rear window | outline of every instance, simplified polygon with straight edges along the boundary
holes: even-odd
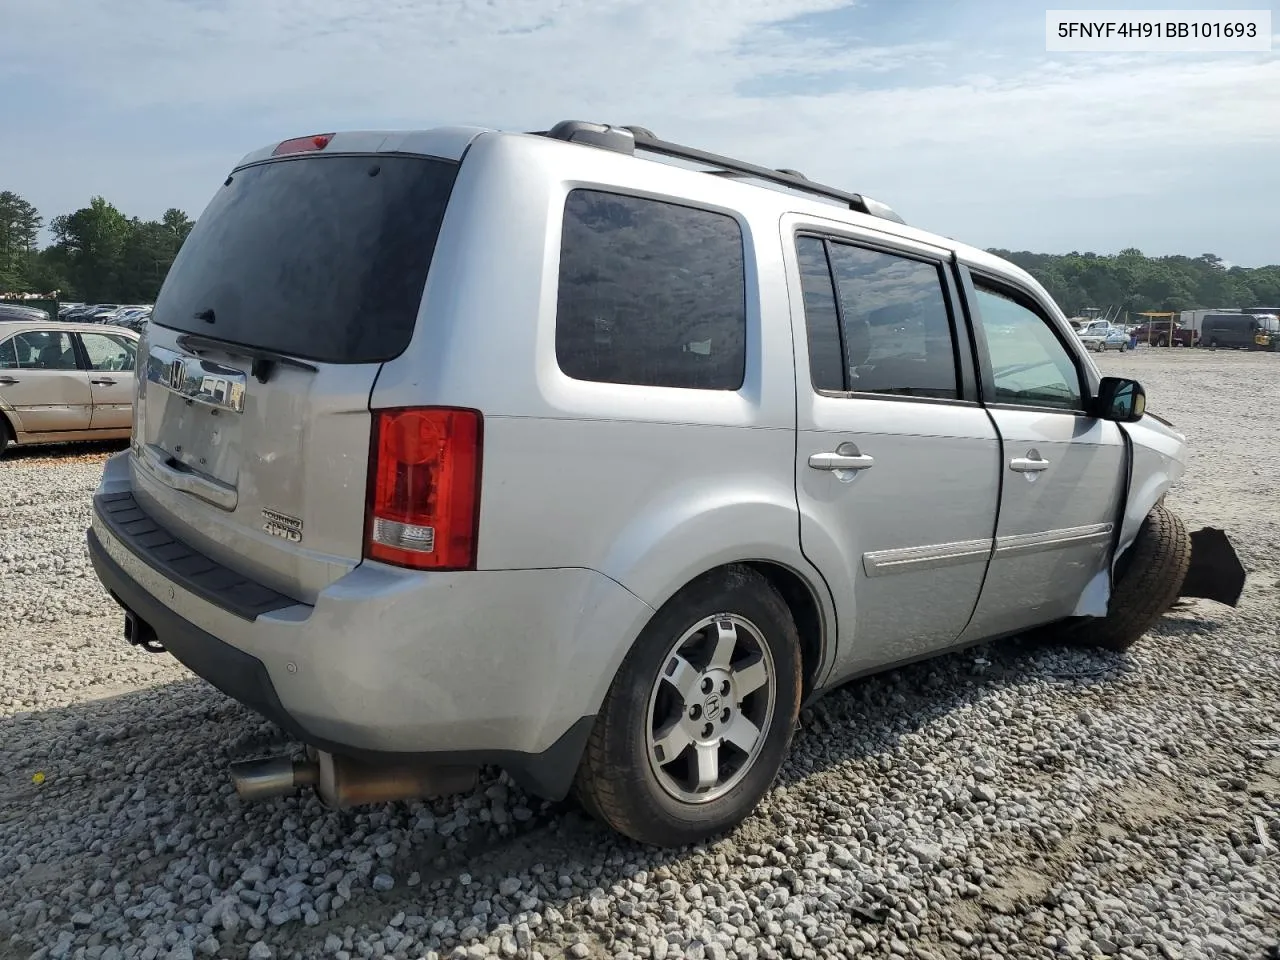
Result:
[[[336,155],[274,161],[245,168],[229,177],[200,217],[173,264],[157,299],[151,321],[162,326],[320,362],[359,363],[386,361],[403,352],[411,338],[434,247],[457,170],[457,163],[417,157]]]

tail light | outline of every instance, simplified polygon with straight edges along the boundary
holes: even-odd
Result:
[[[402,408],[375,411],[368,502],[366,557],[383,562],[418,569],[451,570],[475,569],[482,442],[482,417],[479,411],[449,408]]]

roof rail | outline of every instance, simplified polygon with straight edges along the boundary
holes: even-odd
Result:
[[[660,139],[646,128],[635,126],[617,126],[581,121],[561,121],[547,131],[536,131],[538,135],[569,142],[589,145],[629,155],[644,152],[697,163],[714,168],[709,172],[723,176],[757,179],[808,194],[840,202],[855,211],[900,223],[906,222],[888,205],[856,193],[846,191],[810,180],[796,170],[768,168]]]

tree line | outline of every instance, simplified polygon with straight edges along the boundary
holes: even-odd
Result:
[[[47,223],[53,242],[41,248],[39,237],[45,220],[29,201],[10,190],[0,192],[0,295],[19,294],[55,295],[62,301],[153,303],[166,273],[194,223],[181,209],[169,208],[159,221],[129,217],[102,197],[93,197],[88,205],[69,214],[55,216]]]
[[[49,221],[53,242],[42,248],[38,241],[44,220],[35,207],[13,191],[0,192],[0,295],[16,293],[54,294],[63,301],[153,303],[167,270],[194,223],[181,209],[169,208],[157,222],[127,216],[102,197],[93,197],[87,206]],[[1132,247],[1113,255],[1073,252],[1063,255],[992,249],[995,253],[1025,268],[1043,284],[1068,315],[1080,314],[1086,307],[1115,307],[1131,313],[1221,307],[1280,306],[1280,265],[1247,268],[1227,265],[1216,255],[1148,257]]]
[[[1112,255],[1073,252],[1061,255],[992,249],[992,253],[1012,261],[1033,275],[1050,293],[1067,315],[1078,315],[1087,307],[1116,308],[1133,314],[1144,311],[1166,312],[1205,308],[1244,308],[1280,305],[1280,264],[1251,268],[1226,265],[1218,256],[1208,253],[1193,258],[1185,256],[1148,257],[1133,247]]]

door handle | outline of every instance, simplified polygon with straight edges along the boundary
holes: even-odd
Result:
[[[814,469],[831,471],[842,470],[861,470],[871,468],[874,464],[874,458],[868,455],[848,455],[835,452],[824,452],[811,455],[808,460],[809,466]]]
[[[1050,465],[1049,461],[1041,458],[1032,451],[1033,456],[1013,458],[1009,461],[1009,468],[1013,471],[1023,473],[1037,473],[1046,470]]]
[[[12,385],[16,384],[20,382],[19,380],[8,376],[3,376],[5,377],[0,377],[0,385]]]
[[[106,378],[101,378],[97,379],[92,379],[90,382],[95,385],[114,385],[118,382],[114,379]]]

